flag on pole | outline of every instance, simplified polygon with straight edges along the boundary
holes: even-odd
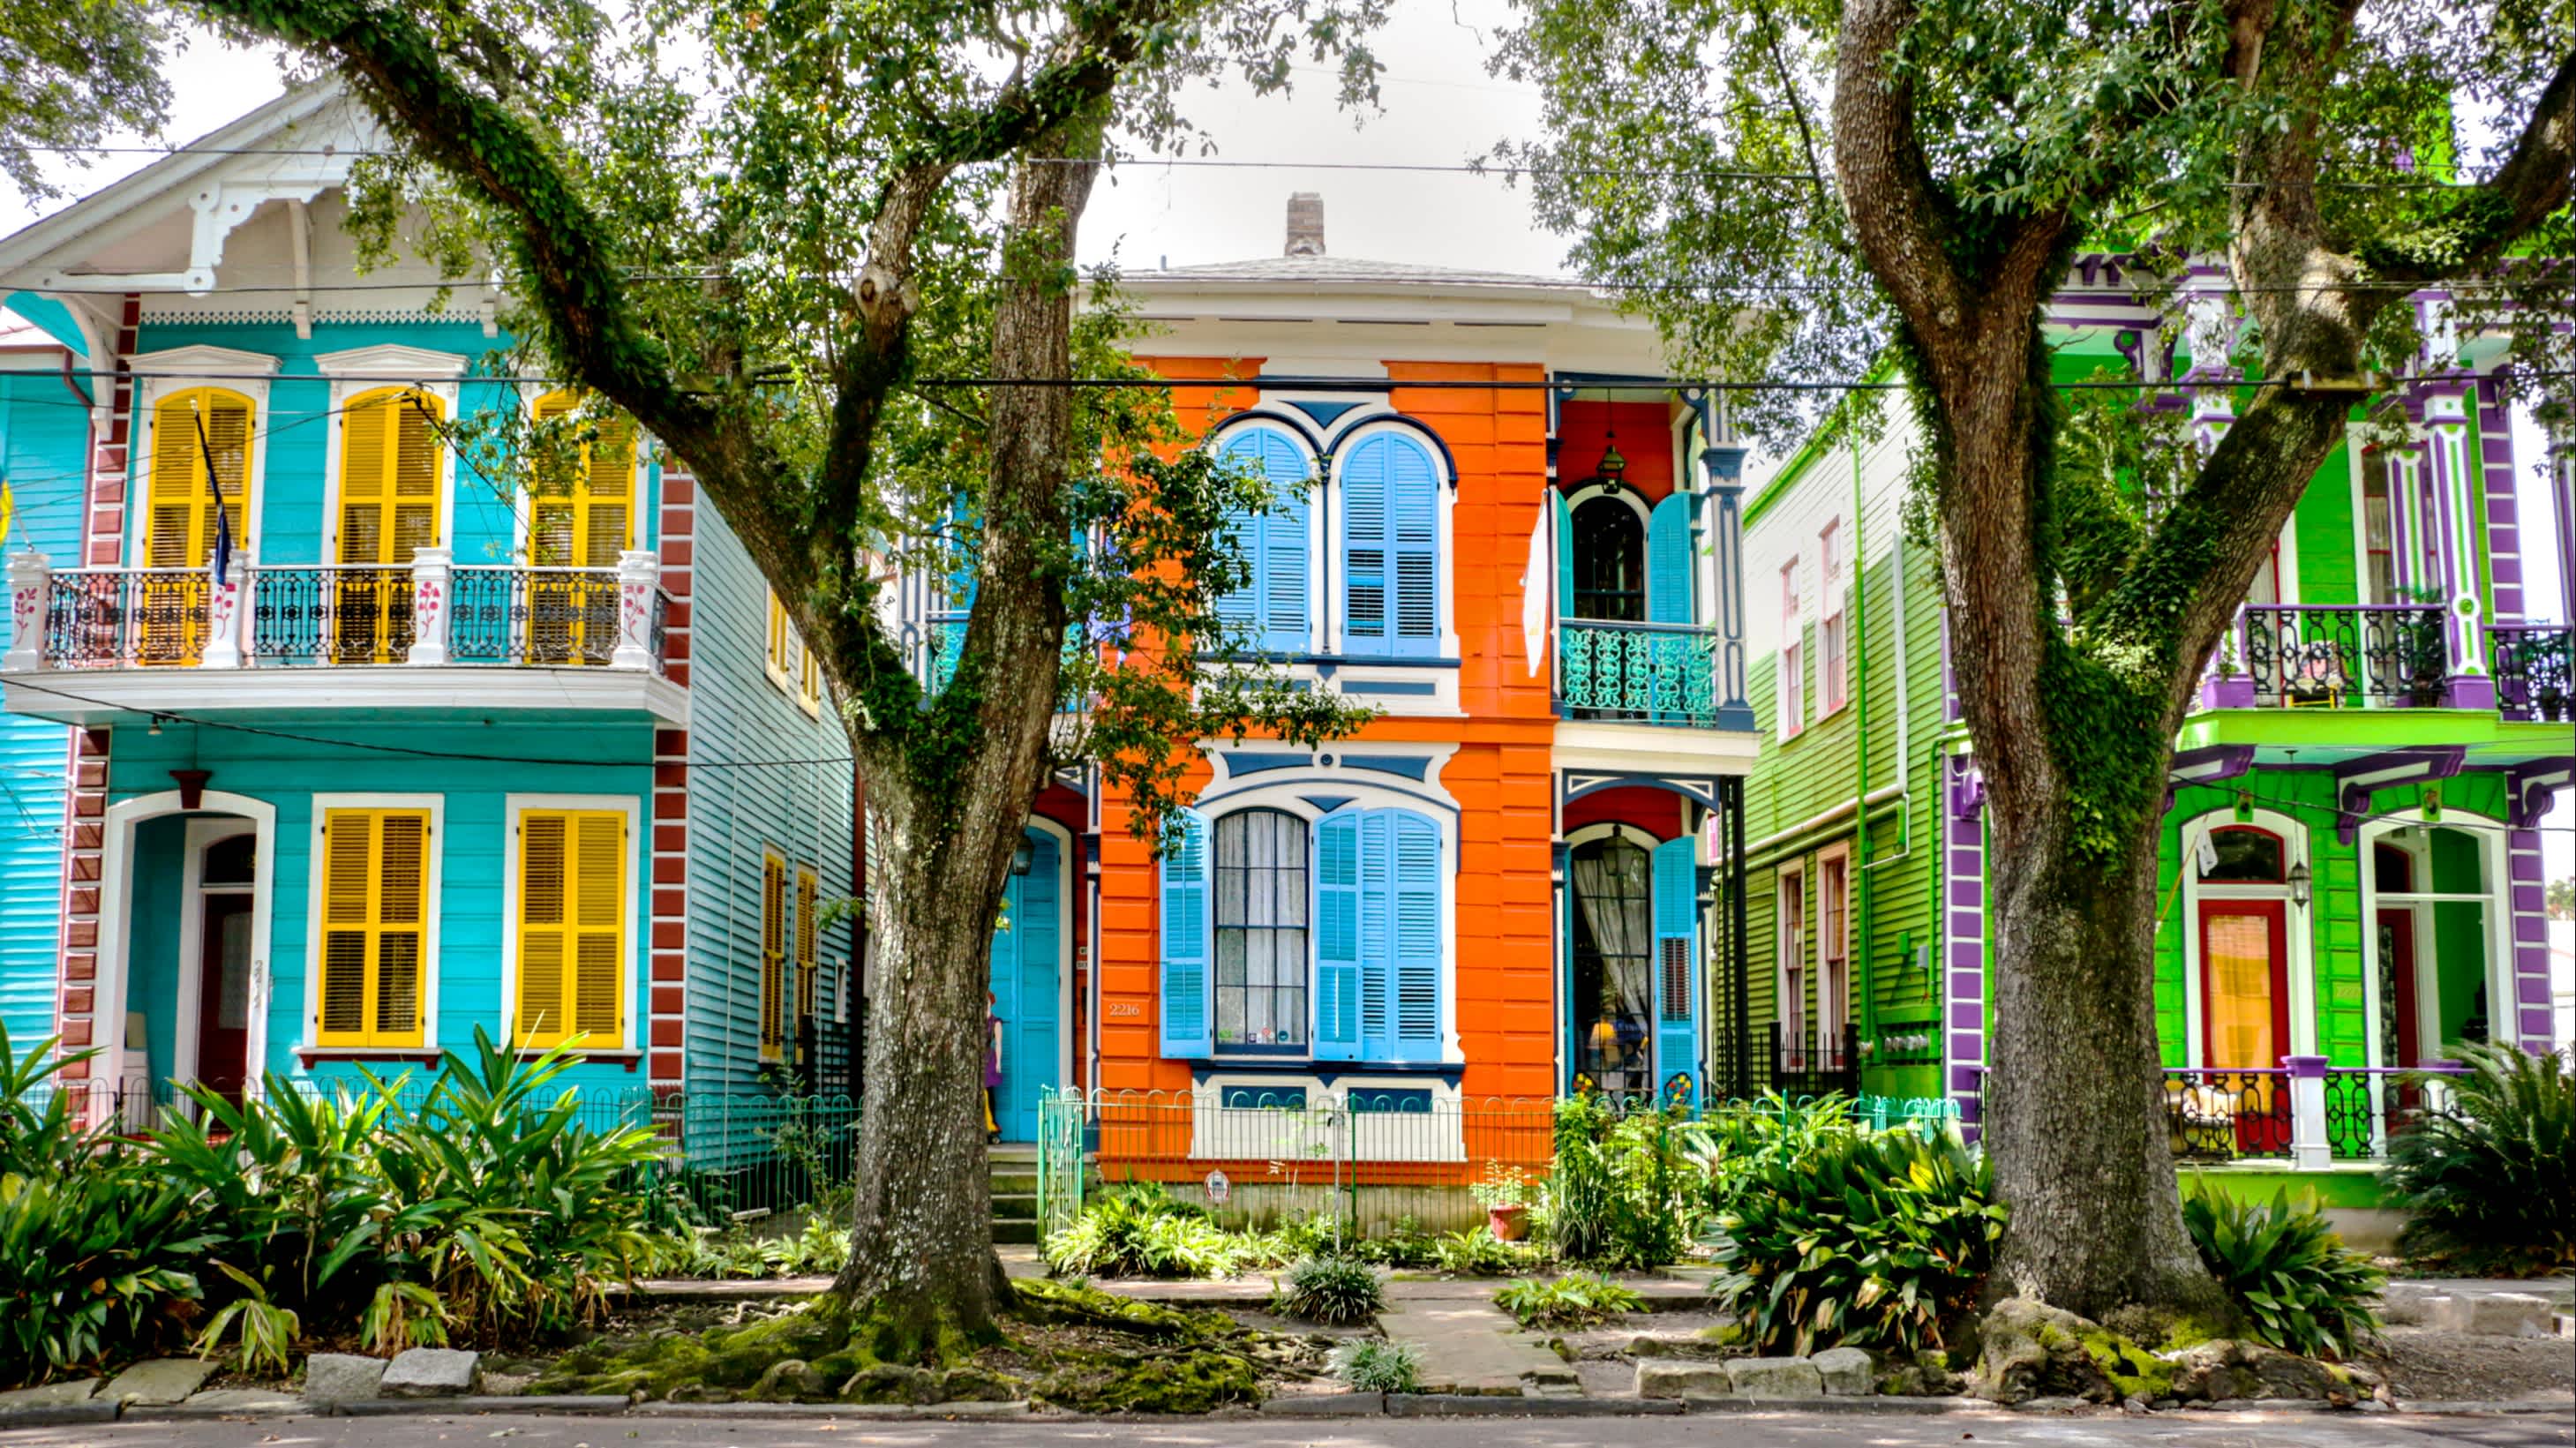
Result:
[[[221,493],[221,479],[205,425],[202,407],[192,408],[202,457],[209,474],[209,486],[215,502],[215,528],[210,553],[212,573],[215,584],[221,588],[227,581],[229,560],[233,547],[228,511]]]

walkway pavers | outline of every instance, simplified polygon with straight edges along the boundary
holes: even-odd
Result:
[[[1413,1346],[1419,1355],[1421,1391],[1430,1394],[1580,1396],[1575,1371],[1536,1335],[1526,1332],[1492,1303],[1490,1286],[1480,1297],[1422,1296],[1391,1300],[1377,1319],[1388,1340]]]

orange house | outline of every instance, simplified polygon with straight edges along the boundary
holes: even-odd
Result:
[[[1743,782],[1757,739],[1744,691],[1734,446],[1715,400],[1668,383],[1656,334],[1596,293],[1559,280],[1349,261],[1324,252],[1319,207],[1294,202],[1282,257],[1129,275],[1149,330],[1133,350],[1170,378],[1231,380],[1179,390],[1183,415],[1209,419],[1204,441],[1266,471],[1283,503],[1241,524],[1256,576],[1227,606],[1281,670],[1379,711],[1357,735],[1312,751],[1271,741],[1209,742],[1180,851],[1162,862],[1129,833],[1125,803],[1077,780],[1048,790],[1031,832],[1064,845],[1052,888],[1067,902],[1051,968],[1023,941],[996,942],[997,1005],[1023,1058],[1061,1067],[1023,1090],[1084,1089],[1103,1172],[1187,1179],[1281,1154],[1279,1108],[1340,1107],[1338,1158],[1416,1165],[1546,1157],[1548,1100],[1578,1089],[1671,1099],[1729,1091],[1742,975],[1740,908],[1713,868],[1740,834]],[[1024,1030],[1014,999],[1043,1003],[1052,1037]],[[999,1109],[1006,1139],[1028,1112]]]

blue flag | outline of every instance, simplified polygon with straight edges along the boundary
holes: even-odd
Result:
[[[210,560],[214,581],[219,588],[227,582],[229,560],[233,547],[228,511],[222,498],[220,473],[217,467],[201,410],[196,410],[194,419],[204,462],[208,470],[210,490],[216,505],[215,529],[210,551]]]

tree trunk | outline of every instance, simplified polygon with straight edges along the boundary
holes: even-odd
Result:
[[[987,405],[989,474],[984,496],[976,599],[954,677],[931,706],[935,721],[907,753],[889,754],[854,723],[853,743],[868,774],[872,824],[882,832],[883,875],[871,881],[874,972],[850,1260],[832,1290],[845,1307],[873,1318],[881,1356],[932,1357],[948,1332],[981,1335],[1014,1303],[993,1247],[982,1085],[987,1048],[988,963],[999,904],[1034,796],[1043,784],[1066,617],[1062,577],[1044,565],[1039,540],[1063,539],[1074,432],[1069,388],[996,386]],[[1063,146],[1036,146],[1013,180],[1001,299],[996,307],[992,375],[1003,378],[1065,378],[1071,373],[1069,269],[1077,224],[1096,170],[1088,160],[1067,165]]]

